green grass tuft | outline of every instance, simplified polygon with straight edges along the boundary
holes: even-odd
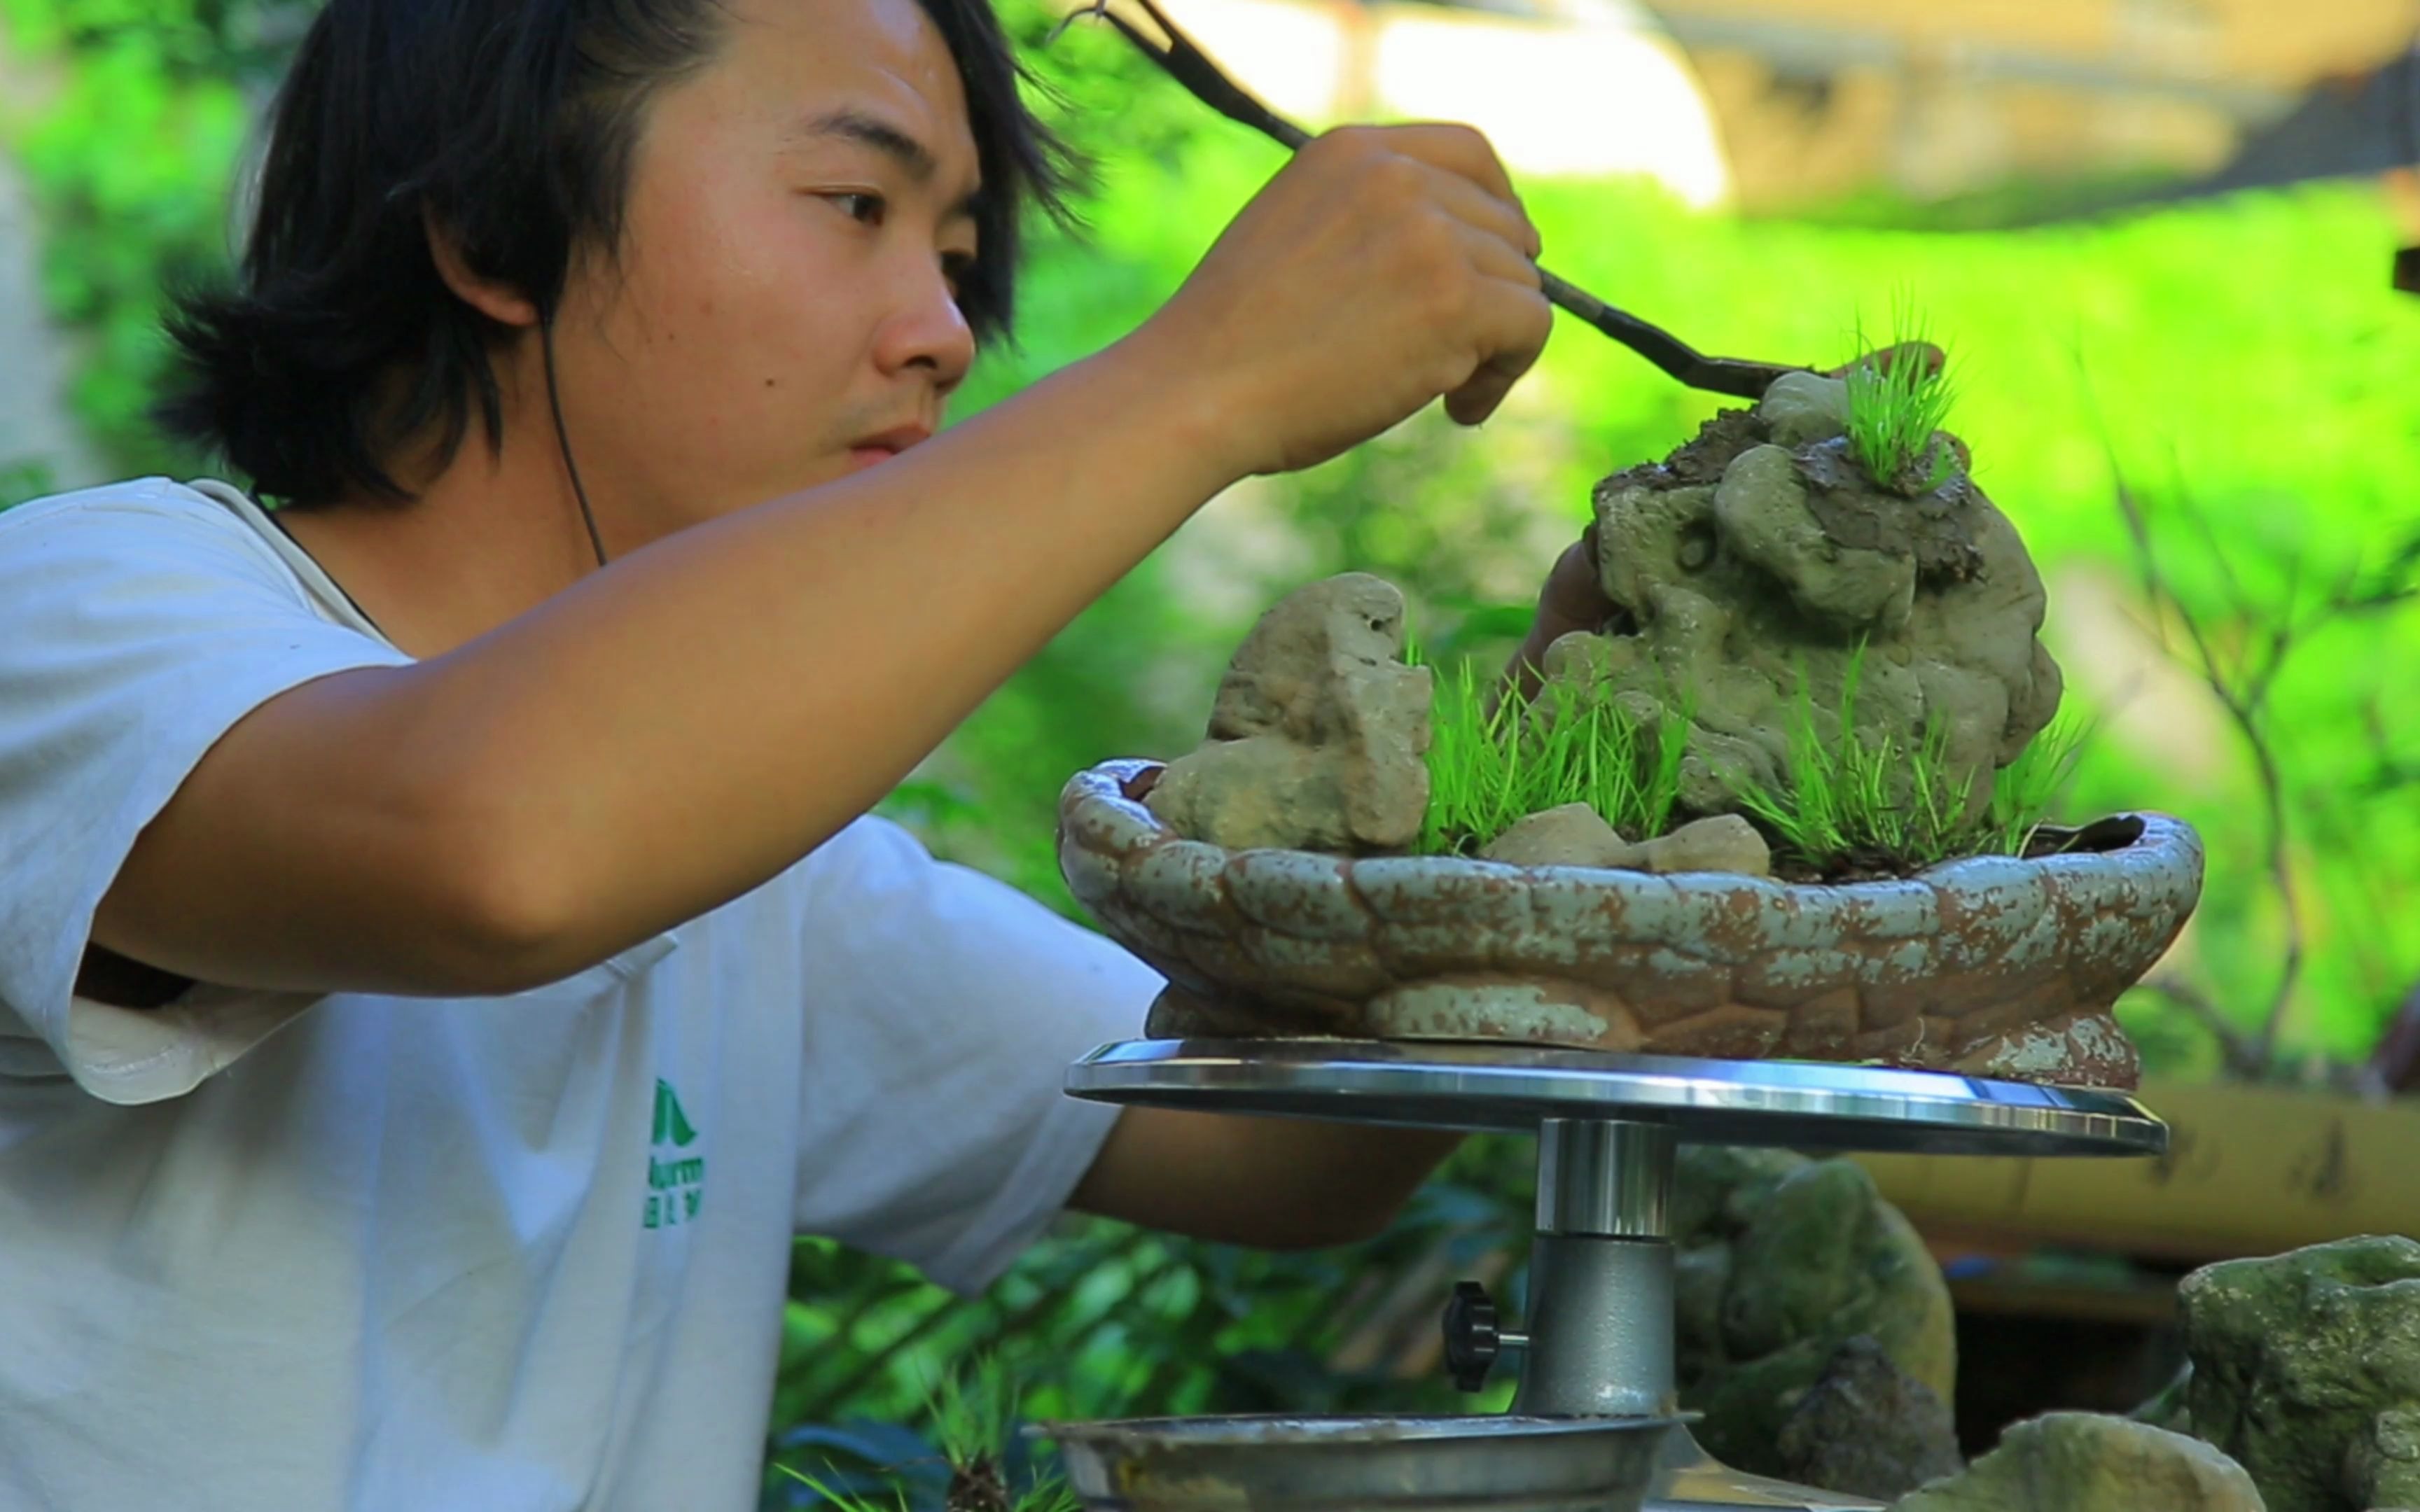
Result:
[[[2082,724],[2056,721],[1993,779],[1991,797],[1979,816],[1969,817],[1976,771],[1952,771],[1946,725],[1935,719],[1916,739],[1854,736],[1863,668],[1862,652],[1848,662],[1830,737],[1804,675],[1791,713],[1786,781],[1777,787],[1740,783],[1740,810],[1766,833],[1785,875],[1825,876],[1910,873],[1948,859],[1976,855],[2020,855],[2077,764],[2090,731]],[[1429,855],[1470,855],[1530,814],[1584,802],[1625,837],[1637,841],[1666,834],[1681,817],[1678,790],[1693,717],[1686,711],[1643,722],[1608,698],[1591,697],[1569,684],[1550,684],[1528,709],[1509,698],[1490,707],[1497,684],[1467,662],[1434,672],[1435,700],[1428,763],[1432,789],[1418,852]],[[1407,644],[1406,661],[1421,665],[1417,648]]]
[[[1626,838],[1639,841],[1664,833],[1673,821],[1689,725],[1686,717],[1642,721],[1606,698],[1590,696],[1568,683],[1552,683],[1528,706],[1509,698],[1490,707],[1496,681],[1466,663],[1437,673],[1429,763],[1431,795],[1419,846],[1421,854],[1470,854],[1530,813],[1585,802]]]
[[[1893,362],[1886,367],[1863,359],[1848,371],[1848,439],[1852,457],[1883,486],[1913,496],[1930,492],[1947,481],[1957,464],[1949,447],[1934,440],[1947,422],[1955,394],[1945,372],[1917,362]],[[1895,306],[1891,348],[1930,340],[1924,320],[1909,305]],[[1860,323],[1855,341],[1860,352],[1872,352]]]
[[[1863,661],[1862,653],[1849,662],[1837,711],[1838,735],[1827,740],[1821,730],[1811,691],[1802,672],[1789,728],[1786,786],[1777,790],[1753,782],[1739,785],[1742,807],[1775,841],[1777,862],[1823,875],[1840,870],[1917,870],[1962,854],[1972,854],[1986,841],[1981,826],[1966,818],[1976,775],[1950,771],[1946,724],[1935,718],[1913,743],[1889,734],[1863,740],[1854,733]]]
[[[787,1466],[776,1464],[774,1468],[782,1473],[805,1486],[826,1504],[844,1512],[907,1512],[908,1502],[904,1493],[896,1493],[889,1504],[842,1492],[827,1486],[818,1480]]]
[[[1061,1479],[1046,1478],[1012,1495],[1004,1485],[1003,1468],[1010,1439],[1019,1416],[1020,1381],[993,1356],[977,1357],[970,1367],[953,1367],[924,1397],[929,1435],[951,1472],[944,1512],[985,1512],[1004,1505],[1012,1512],[1080,1512],[1078,1500]],[[839,1491],[794,1469],[777,1464],[776,1468],[842,1512],[905,1512],[908,1499],[899,1493],[888,1504]]]
[[[2044,821],[2075,772],[2095,732],[2095,726],[2084,720],[2055,719],[2009,764],[1995,773],[1990,813],[1992,854],[2023,855],[2037,829]]]
[[[2088,733],[2082,725],[2057,722],[2029,744],[2013,763],[1993,774],[1991,797],[1979,816],[1969,817],[1977,771],[1955,771],[1948,757],[1947,724],[1936,718],[1913,741],[1889,734],[1859,739],[1854,730],[1864,656],[1860,652],[1844,671],[1835,738],[1825,738],[1817,719],[1813,698],[1803,674],[1790,722],[1787,786],[1778,790],[1752,783],[1739,789],[1743,809],[1775,841],[1777,866],[1821,876],[1851,872],[1912,872],[1949,859],[1977,855],[2020,855],[2076,764]]]
[[[938,1386],[927,1393],[926,1408],[933,1442],[955,1472],[999,1464],[1018,1414],[1019,1383],[997,1358],[985,1355],[975,1360],[970,1368],[954,1368],[944,1374]]]

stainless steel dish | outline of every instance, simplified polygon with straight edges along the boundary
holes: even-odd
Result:
[[[1242,1415],[1042,1425],[1030,1431],[1059,1443],[1071,1489],[1092,1512],[1638,1512],[1676,1419],[1658,1417],[1581,1418]]]

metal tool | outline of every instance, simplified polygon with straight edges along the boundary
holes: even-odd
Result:
[[[1813,368],[1705,356],[1669,332],[1597,298],[1541,268],[1544,293],[1551,302],[1637,352],[1685,386],[1731,396],[1760,400],[1775,380],[1789,373]],[[1312,139],[1307,131],[1280,116],[1233,81],[1150,0],[1134,0],[1167,39],[1159,41],[1108,8],[1109,0],[1099,0],[1064,19],[1051,36],[1077,20],[1092,17],[1106,21],[1203,103],[1231,119],[1264,133],[1294,151]]]
[[[1538,1136],[1538,1199],[1527,1327],[1515,1332],[1482,1288],[1464,1283],[1445,1314],[1448,1365],[1460,1382],[1476,1389],[1508,1355],[1522,1355],[1515,1415],[1668,1419],[1675,1411],[1674,1259],[1667,1215],[1677,1148],[1682,1141],[1849,1150],[2040,1156],[2151,1156],[2165,1149],[2166,1127],[2126,1095],[1859,1066],[1633,1057],[1508,1044],[1272,1041],[1138,1041],[1104,1046],[1070,1069],[1070,1094],[1104,1102],[1411,1127],[1530,1132]],[[1666,1434],[1663,1463],[1644,1512],[1874,1512],[1878,1504],[1747,1476],[1712,1460],[1683,1428]]]

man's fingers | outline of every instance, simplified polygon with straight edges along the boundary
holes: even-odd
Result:
[[[1592,520],[1578,542],[1568,548],[1550,571],[1541,594],[1538,618],[1557,635],[1575,629],[1593,629],[1610,616],[1614,607],[1605,594],[1599,575],[1596,525]]]
[[[1445,397],[1447,414],[1455,424],[1465,426],[1478,426],[1490,419],[1509,393],[1517,376],[1502,374],[1492,369],[1484,369],[1468,383]]]
[[[1466,126],[1445,124],[1418,124],[1381,128],[1388,148],[1462,177],[1502,202],[1518,208],[1519,198],[1499,158],[1484,135]]]
[[[1568,633],[1599,631],[1617,612],[1616,607],[1605,593],[1598,574],[1598,530],[1593,518],[1575,544],[1566,548],[1552,566],[1542,588],[1530,629],[1507,669],[1506,687],[1524,702],[1535,696],[1543,683],[1542,664],[1549,648]]]
[[[1481,333],[1481,350],[1489,353],[1462,385],[1445,396],[1447,412],[1458,424],[1476,425],[1492,416],[1514,384],[1535,364],[1552,327],[1552,308],[1533,285],[1493,278],[1484,284],[1479,296],[1481,305],[1475,327]]]
[[[1456,229],[1468,265],[1485,278],[1517,285],[1532,290],[1543,290],[1543,277],[1536,263],[1523,253],[1519,246],[1490,230],[1463,222]]]
[[[1519,206],[1498,197],[1464,177],[1429,165],[1429,175],[1435,202],[1455,219],[1505,243],[1534,267],[1539,246],[1536,230]]]

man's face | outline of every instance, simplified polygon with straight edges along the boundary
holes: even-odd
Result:
[[[968,204],[980,172],[961,82],[945,44],[914,0],[731,0],[718,57],[654,96],[634,157],[624,242],[617,264],[591,258],[575,269],[555,331],[563,405],[582,474],[613,534],[651,537],[876,464],[939,426],[944,401],[972,363],[973,341],[954,298],[954,274],[978,250]]]

